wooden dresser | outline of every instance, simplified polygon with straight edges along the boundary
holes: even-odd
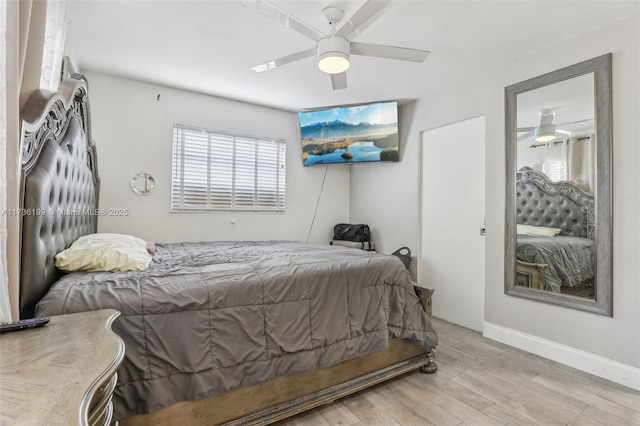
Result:
[[[430,318],[432,315],[432,296],[435,290],[428,287],[422,284],[414,283],[414,287],[422,305],[426,313]]]
[[[111,423],[112,411],[111,397],[117,380],[117,370],[124,357],[124,343],[111,329],[111,324],[120,314],[117,310],[104,310],[51,317],[51,321],[43,327],[0,334],[0,425],[107,425]]]

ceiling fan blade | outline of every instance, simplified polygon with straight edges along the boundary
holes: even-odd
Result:
[[[306,58],[307,57],[316,55],[317,51],[315,47],[310,49],[292,54],[260,64],[251,67],[252,70],[256,72],[264,72],[295,61]]]
[[[592,122],[596,121],[592,118],[587,119],[581,120],[576,121],[568,122],[556,125],[559,126],[564,126],[574,124],[576,124],[588,122]]]
[[[291,29],[317,42],[327,35],[319,31],[308,24],[291,15],[287,12],[267,0],[247,0],[242,2],[243,5],[250,8],[255,8],[258,13],[268,18],[279,22],[286,27]]]
[[[525,133],[517,137],[517,141],[520,141],[528,139],[532,137],[533,136],[533,132],[531,131],[526,133]]]
[[[382,12],[391,2],[391,0],[385,0],[381,1],[375,0],[369,0],[359,9],[352,16],[336,33],[334,34],[346,38],[347,40],[351,40],[356,37],[378,18]]]
[[[429,56],[430,52],[428,51],[407,48],[391,46],[353,42],[351,44],[351,54],[391,59],[401,60],[415,62],[422,62]]]
[[[536,127],[532,127],[534,126],[530,127],[521,127],[517,128],[517,132],[529,132],[533,131]]]
[[[556,133],[564,134],[565,135],[569,135],[569,136],[573,134],[573,132],[559,129],[556,129]]]
[[[337,90],[346,89],[347,87],[347,81],[346,72],[342,72],[342,73],[335,74],[331,74],[331,78],[332,86],[333,90]]]

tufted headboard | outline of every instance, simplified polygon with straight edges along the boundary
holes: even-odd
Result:
[[[573,236],[594,239],[595,231],[594,196],[586,192],[573,183],[567,181],[553,182],[543,173],[525,166],[517,172],[516,181],[516,208],[517,214],[516,223],[537,226],[542,226],[562,229],[559,235]]]
[[[33,317],[35,306],[62,273],[55,267],[55,255],[81,236],[97,232],[99,181],[95,148],[91,140],[89,107],[87,95],[88,84],[84,78],[77,74],[62,82],[58,92],[38,91],[33,94],[21,112],[22,120],[21,144],[22,188],[20,291],[19,297],[20,318]]]

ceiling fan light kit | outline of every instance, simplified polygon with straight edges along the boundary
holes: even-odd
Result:
[[[549,142],[554,140],[556,136],[555,133],[555,126],[551,125],[542,125],[535,128],[534,133],[534,140],[537,142]]]
[[[318,43],[318,68],[322,71],[329,74],[337,74],[346,71],[350,65],[349,57],[350,51],[350,45],[349,41],[342,37],[336,36],[321,39]]]
[[[271,70],[289,63],[310,57],[317,53],[317,63],[320,70],[330,75],[333,91],[347,88],[346,70],[350,67],[351,55],[365,56],[421,63],[429,56],[429,51],[400,47],[354,42],[352,40],[373,23],[392,2],[392,0],[367,0],[339,29],[337,26],[344,16],[344,11],[340,7],[331,6],[322,10],[321,14],[331,30],[327,33],[319,31],[267,0],[255,0],[257,5],[256,10],[261,14],[280,23],[317,43],[316,47],[265,62],[250,68],[256,72]]]
[[[562,127],[569,125],[574,125],[582,123],[593,123],[594,119],[591,117],[584,119],[557,124],[553,123],[556,113],[551,109],[544,109],[539,111],[540,117],[540,122],[538,126],[534,127],[518,127],[517,130],[520,134],[516,137],[518,141],[524,141],[532,139],[539,143],[547,143],[557,140],[556,136],[562,138],[562,134],[568,137],[587,136],[595,131],[593,125],[580,129],[573,128],[571,131]]]

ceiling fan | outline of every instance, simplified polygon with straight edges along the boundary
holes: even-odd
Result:
[[[321,32],[286,12],[267,0],[258,0],[251,2],[242,2],[247,6],[255,5],[256,10],[261,14],[278,21],[287,27],[313,40],[317,43],[315,47],[256,65],[250,68],[257,72],[264,72],[298,60],[317,55],[318,59],[318,67],[324,72],[330,74],[333,90],[345,89],[347,85],[346,71],[350,65],[350,55],[368,56],[421,63],[429,56],[429,51],[400,47],[355,42],[351,41],[356,37],[381,15],[385,8],[390,4],[391,0],[376,1],[370,0],[354,13],[352,17],[337,29],[337,25],[344,16],[344,11],[337,7],[328,7],[322,10],[322,16],[329,26],[329,32],[325,34]]]
[[[555,141],[557,134],[571,136],[575,133],[558,127],[593,121],[593,119],[588,119],[555,125],[553,121],[555,117],[555,112],[550,109],[544,109],[539,112],[540,116],[540,124],[535,127],[521,127],[517,129],[517,133],[526,132],[518,136],[517,140],[520,141],[533,137],[535,142],[545,143]]]

